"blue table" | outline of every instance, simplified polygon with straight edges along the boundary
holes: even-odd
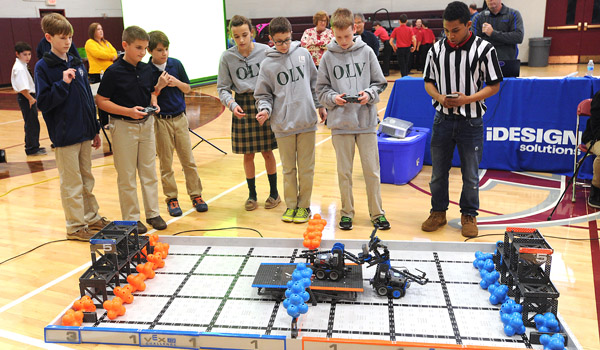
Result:
[[[537,171],[571,175],[573,167],[573,151],[575,143],[576,109],[581,100],[592,97],[594,92],[600,90],[600,79],[587,78],[541,79],[507,78],[502,82],[499,93],[485,101],[488,108],[484,118],[484,140],[483,159],[479,168],[515,171]],[[385,115],[411,121],[415,126],[431,128],[435,111],[431,103],[431,97],[425,92],[423,78],[404,77],[395,81],[387,107]],[[424,160],[425,164],[431,164],[430,141],[428,138]],[[458,154],[454,153],[453,166],[460,166]],[[591,165],[586,164],[586,172],[591,174]],[[585,130],[585,120],[582,119],[581,131]]]

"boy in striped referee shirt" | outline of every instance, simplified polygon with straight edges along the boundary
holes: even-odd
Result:
[[[482,117],[486,109],[484,100],[498,92],[503,77],[498,62],[496,51],[490,43],[472,34],[470,16],[467,5],[458,0],[447,5],[443,15],[443,22],[446,38],[435,43],[428,54],[424,71],[425,90],[433,98],[432,103],[436,110],[432,130],[431,146],[432,168],[432,176],[430,184],[432,209],[429,217],[422,225],[422,231],[433,232],[446,224],[446,213],[449,204],[448,183],[454,148],[458,146],[463,184],[460,201],[462,235],[466,237],[475,237],[478,233],[476,217],[479,206],[479,181],[478,170],[482,155],[483,141],[483,122]]]

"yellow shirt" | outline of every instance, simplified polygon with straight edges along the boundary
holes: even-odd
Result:
[[[89,74],[99,74],[107,69],[113,62],[113,57],[117,56],[117,51],[109,42],[105,40],[104,43],[100,43],[92,39],[88,39],[85,45],[86,52],[89,62]]]

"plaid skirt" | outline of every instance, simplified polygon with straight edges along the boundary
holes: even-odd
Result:
[[[257,110],[255,104],[255,100],[252,93],[247,93],[239,94],[235,93],[235,100],[247,115],[240,119],[232,114],[232,127],[231,131],[232,147],[232,151],[237,154],[244,154],[255,153],[272,150],[277,148],[277,144],[275,136],[270,127],[270,120],[267,120],[261,127],[256,118]]]

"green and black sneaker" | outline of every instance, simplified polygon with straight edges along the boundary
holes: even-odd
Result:
[[[372,223],[374,227],[378,227],[381,230],[389,230],[391,227],[389,221],[384,217],[386,216],[382,215],[372,220]]]
[[[339,224],[339,228],[343,230],[352,230],[353,226],[352,222],[352,218],[344,216],[342,216],[340,221]]]
[[[296,209],[287,208],[285,212],[282,217],[282,221],[287,222],[293,222],[295,217]]]

